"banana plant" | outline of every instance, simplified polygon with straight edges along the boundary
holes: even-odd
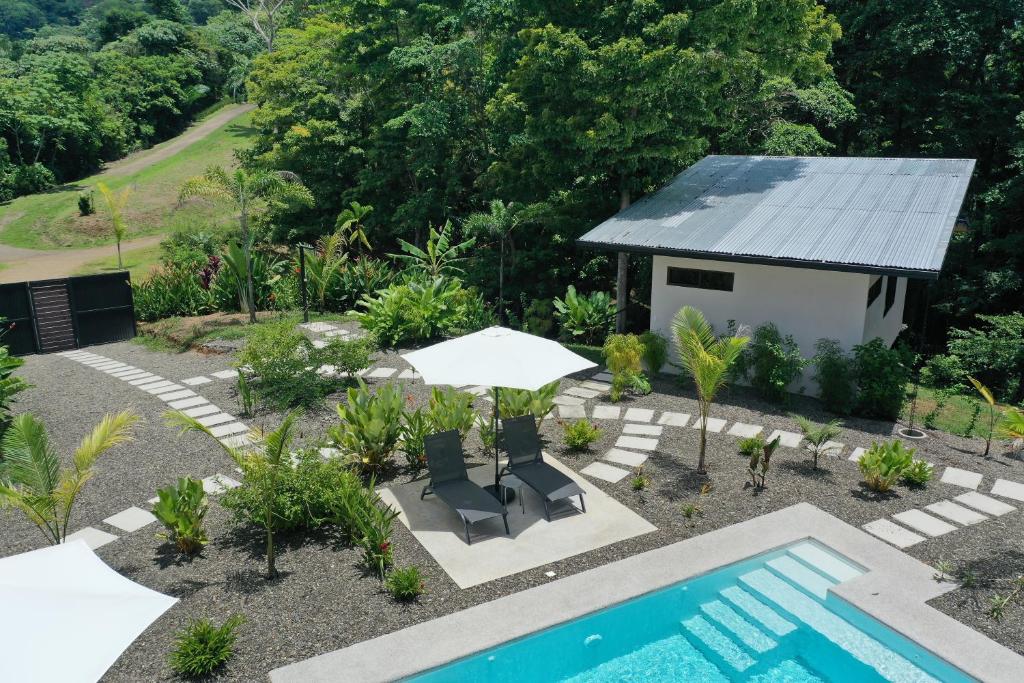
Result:
[[[458,276],[465,272],[457,264],[466,260],[465,253],[476,244],[476,238],[471,238],[461,242],[454,242],[452,238],[453,226],[449,220],[439,231],[430,226],[426,248],[422,249],[402,239],[398,240],[402,253],[389,255],[413,269],[421,272],[434,279],[451,275]]]

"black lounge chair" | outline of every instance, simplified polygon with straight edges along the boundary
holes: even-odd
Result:
[[[546,520],[550,521],[550,503],[578,495],[582,511],[586,512],[584,497],[585,491],[572,479],[543,460],[541,444],[538,434],[536,421],[533,415],[502,419],[501,441],[508,456],[508,463],[503,471],[515,476],[541,496],[544,504]]]
[[[477,522],[499,516],[503,518],[506,534],[510,533],[507,520],[507,510],[497,499],[469,480],[458,429],[426,436],[424,440],[425,451],[430,478],[428,485],[421,491],[421,500],[431,492],[458,513],[464,524],[467,544],[471,544],[469,526]]]

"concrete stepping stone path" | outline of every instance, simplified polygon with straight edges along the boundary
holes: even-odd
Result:
[[[197,396],[196,392],[186,389],[160,394],[159,398],[166,402],[174,401],[180,399]]]
[[[941,482],[971,489],[977,489],[983,478],[983,474],[953,467],[947,467],[944,472],[940,480]]]
[[[565,391],[565,394],[576,396],[586,399],[592,399],[599,396],[600,392],[595,390],[582,387],[571,387]]]
[[[1001,516],[1012,512],[1017,509],[1013,506],[979,493],[972,491],[955,497],[953,500],[971,507],[993,516]]]
[[[163,379],[147,383],[138,385],[140,389],[147,392],[152,390],[174,385],[174,383],[168,380]]]
[[[651,436],[661,436],[662,434],[663,427],[659,425],[654,425],[634,423],[626,423],[623,427],[623,434],[627,434]]]
[[[956,530],[957,527],[930,515],[920,510],[914,509],[892,515],[894,519],[911,528],[928,536],[937,537]]]
[[[582,469],[581,473],[585,475],[612,483],[616,483],[630,474],[630,472],[602,462],[593,462]]]
[[[313,322],[303,323],[299,325],[300,328],[317,333],[322,333],[332,331],[338,329],[335,325],[320,321],[315,321]]]
[[[214,413],[197,417],[197,422],[202,425],[207,427],[211,427],[222,424],[236,421],[235,417],[226,413]]]
[[[563,419],[584,419],[587,417],[585,409],[583,405],[557,405],[559,417]]]
[[[212,435],[217,438],[221,438],[241,433],[247,433],[251,430],[245,424],[238,422],[234,422],[210,427],[209,430]]]
[[[603,371],[596,374],[591,377],[592,380],[600,382],[611,383],[613,377],[609,372]]]
[[[202,479],[204,491],[209,495],[217,495],[229,489],[236,488],[241,485],[238,481],[224,475],[216,474]]]
[[[803,434],[775,429],[765,441],[769,442],[773,441],[776,437],[780,437],[780,446],[791,448],[798,448],[803,438]]]
[[[619,437],[615,444],[619,448],[640,450],[647,451],[652,451],[656,450],[658,443],[658,439],[624,435]]]
[[[228,379],[237,378],[237,370],[233,369],[218,371],[211,374],[212,377],[219,379]]]
[[[211,404],[206,404],[196,407],[182,410],[183,414],[190,417],[196,418],[221,412],[221,409],[215,405]]]
[[[925,506],[925,510],[955,522],[964,526],[974,525],[990,518],[972,509],[958,505],[950,501],[941,501],[936,503]]]
[[[553,402],[557,405],[564,406],[583,406],[585,403],[585,399],[578,397],[565,395],[554,396]]]
[[[625,412],[623,419],[627,421],[648,423],[652,421],[654,416],[654,410],[639,408],[628,408]]]
[[[164,379],[155,374],[147,373],[147,375],[130,381],[129,380],[129,384],[133,386],[141,386],[150,383],[158,381]]]
[[[618,420],[621,413],[621,408],[617,406],[600,405],[596,405],[593,410],[592,419],[614,420]]]
[[[398,372],[397,368],[381,367],[370,371],[367,376],[371,378],[388,378]]]
[[[193,396],[195,397],[180,399],[182,400],[173,401],[168,404],[170,408],[177,410],[183,410],[181,409],[196,407],[208,403],[208,400],[200,396]]]
[[[862,528],[877,537],[899,548],[906,548],[921,542],[925,540],[925,538],[906,529],[886,519],[879,519],[863,525]]]
[[[851,454],[847,459],[854,462],[859,462],[860,458],[866,451],[866,449],[862,447],[854,448]]]
[[[102,521],[107,524],[127,532],[134,532],[158,520],[151,512],[133,506]]]
[[[991,493],[1002,497],[1024,502],[1024,484],[1002,479],[997,479],[992,489]]]
[[[662,425],[680,427],[686,427],[689,422],[691,415],[689,414],[675,412],[665,411],[659,418],[657,422]]]
[[[724,428],[726,424],[726,419],[709,417],[707,420],[707,432],[712,433],[720,433]],[[699,415],[694,421],[690,428],[699,429],[701,421]]]
[[[635,468],[645,463],[649,456],[643,453],[638,453],[617,448],[612,448],[602,457],[606,461]]]
[[[118,536],[100,530],[90,526],[88,526],[80,530],[66,536],[65,542],[79,540],[84,540],[90,549],[95,550],[115,540],[117,540]]]
[[[197,386],[213,382],[211,378],[204,376],[198,376],[183,380],[182,383],[188,386]]]
[[[739,437],[746,438],[756,437],[763,429],[763,426],[738,422],[737,422],[728,430],[728,434]]]
[[[408,368],[401,371],[399,375],[398,374],[399,379],[419,379],[420,375],[413,370]]]
[[[603,393],[610,391],[611,385],[607,383],[590,380],[585,380],[580,385],[581,387],[594,390]]]
[[[840,457],[843,451],[846,447],[844,443],[829,440],[822,445],[822,449],[821,453],[830,457]]]

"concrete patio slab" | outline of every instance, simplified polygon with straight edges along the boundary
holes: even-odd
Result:
[[[95,550],[113,541],[117,540],[118,536],[97,529],[93,527],[86,527],[82,529],[66,536],[65,541],[84,540],[91,550]]]
[[[950,501],[939,501],[939,502],[925,506],[925,510],[965,526],[976,524],[990,518],[972,509],[958,505]]]
[[[803,435],[799,433],[775,429],[766,440],[769,442],[775,439],[777,436],[780,437],[780,446],[791,448],[798,448],[803,439]]]
[[[940,480],[941,482],[971,489],[977,489],[983,478],[982,474],[954,467],[947,467],[944,472]]]
[[[657,422],[662,425],[680,427],[686,427],[689,422],[691,416],[690,414],[667,411],[662,413]]]
[[[213,382],[211,378],[204,376],[198,376],[183,380],[182,383],[187,386],[197,386]]]
[[[565,391],[565,394],[576,396],[586,399],[592,399],[599,396],[600,392],[595,390],[582,387],[571,387]]]
[[[312,332],[321,333],[338,329],[337,326],[326,322],[318,321],[312,321],[314,322],[303,323],[298,326],[301,328]]]
[[[586,412],[584,406],[580,405],[559,405],[558,408],[559,417],[563,419],[586,419]]]
[[[545,460],[575,480],[586,492],[586,513],[579,512],[576,503],[565,501],[552,507],[552,522],[545,521],[542,501],[529,489],[524,490],[525,515],[514,505],[509,507],[508,521],[511,533],[506,537],[501,519],[488,520],[471,527],[472,544],[467,546],[460,517],[433,495],[420,501],[420,493],[426,481],[420,480],[381,490],[381,498],[400,512],[400,519],[460,588],[466,588],[530,569],[656,530],[654,526],[546,453]],[[482,486],[493,481],[493,465],[468,468],[470,479]]]
[[[215,405],[211,404],[206,404],[194,408],[190,408],[182,411],[186,416],[198,418],[207,415],[211,415],[215,413],[220,413],[221,409]]]
[[[710,433],[720,433],[724,428],[727,422],[725,419],[710,417],[707,420],[707,431]],[[693,420],[693,423],[690,428],[696,429],[700,429],[700,418],[699,416]]]
[[[886,519],[879,519],[863,525],[863,529],[883,540],[899,548],[906,548],[921,542],[925,540],[925,538],[906,529]]]
[[[659,425],[654,425],[634,423],[624,423],[622,434],[627,434],[653,436],[662,436],[663,426]]]
[[[581,474],[606,481],[610,483],[616,483],[630,474],[629,471],[600,462],[593,462],[582,469]]]
[[[647,454],[633,452],[616,448],[612,448],[603,457],[604,460],[630,467],[638,467],[648,460]]]
[[[1013,499],[1019,501],[1024,502],[1024,484],[1002,479],[997,479],[992,489],[991,493],[1002,497]]]
[[[927,514],[920,510],[914,509],[892,515],[893,518],[905,525],[928,536],[935,537],[954,531],[959,528],[940,519]]]
[[[976,509],[993,516],[1001,516],[1017,510],[1015,506],[1010,505],[977,492],[972,491],[955,497],[954,500],[958,502]]]
[[[148,511],[134,506],[103,520],[105,523],[120,529],[126,532],[133,532],[158,520],[150,511]]]
[[[229,379],[237,377],[237,370],[233,369],[228,369],[211,373],[211,376],[218,379]]]
[[[247,433],[251,430],[247,425],[240,422],[231,423],[218,425],[210,428],[210,433],[217,438],[223,438],[234,434]]]
[[[729,429],[727,433],[731,435],[743,438],[749,438],[757,436],[763,429],[763,426],[738,422]]]
[[[617,406],[598,405],[593,408],[592,419],[617,420],[620,418],[621,408]]]
[[[581,406],[585,404],[585,399],[578,397],[565,395],[554,396],[553,402],[557,405],[574,405]]]
[[[654,416],[654,410],[641,408],[628,408],[625,412],[623,419],[627,421],[648,423],[652,421]]]
[[[641,450],[646,451],[651,451],[656,450],[658,443],[658,439],[640,437],[638,436],[620,436],[614,445],[620,448]]]

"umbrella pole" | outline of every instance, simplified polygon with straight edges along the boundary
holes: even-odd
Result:
[[[500,500],[501,496],[500,475],[499,463],[498,440],[499,418],[500,388],[495,386],[495,399],[493,415],[495,432],[494,437],[495,461],[495,492]]]

